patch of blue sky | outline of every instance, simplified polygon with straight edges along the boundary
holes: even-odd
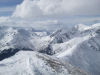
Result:
[[[4,7],[11,6],[16,6],[18,4],[22,3],[23,0],[0,0],[0,7]]]
[[[23,0],[0,0],[0,16],[8,16],[12,15],[13,12],[16,6],[17,5],[21,3],[22,3]]]

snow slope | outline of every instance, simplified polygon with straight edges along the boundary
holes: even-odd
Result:
[[[49,35],[45,32],[36,31],[30,28],[29,29],[25,28],[4,27],[0,27],[0,56],[4,55],[4,58],[7,52],[8,52],[12,54],[13,55],[15,54],[17,55],[10,57],[11,56],[6,57],[9,59],[5,59],[1,61],[0,62],[1,63],[0,70],[1,74],[0,75],[5,75],[7,74],[3,72],[5,68],[8,73],[9,71],[9,75],[19,75],[22,73],[27,72],[23,75],[29,75],[27,74],[35,75],[33,74],[37,75],[37,72],[40,72],[40,75],[41,75],[41,69],[43,68],[40,63],[41,62],[43,62],[42,65],[46,66],[42,72],[43,72],[42,75],[48,75],[45,73],[54,74],[54,75],[57,74],[64,75],[68,73],[68,74],[69,75],[69,73],[70,72],[66,71],[66,67],[69,63],[81,69],[93,75],[100,75],[100,53],[100,25],[99,23],[91,26],[87,26],[82,24],[77,25],[71,29],[65,29],[67,30],[60,29]],[[48,59],[54,62],[53,60],[57,60],[57,62],[61,63],[62,66],[64,71],[60,73],[55,73],[50,66],[50,62],[46,62],[48,61],[47,60],[43,60],[37,57],[37,55],[39,55],[44,59]],[[75,69],[76,75],[82,75],[80,74]],[[26,66],[25,68],[21,68],[25,65],[29,66],[28,67],[29,68],[28,70]],[[10,71],[14,69],[16,69],[16,71],[12,72]],[[10,64],[11,63],[16,61],[16,63]],[[49,63],[49,67],[45,64],[47,64]],[[29,61],[28,65],[26,64],[27,62],[28,61]],[[23,50],[27,52],[20,51]],[[49,70],[47,72],[47,69],[51,69]],[[30,67],[29,67],[30,64],[32,66]],[[84,75],[84,72],[81,73]],[[75,75],[74,73],[71,75]],[[65,63],[70,62],[67,64]],[[15,50],[18,49],[18,51]],[[13,51],[14,49],[15,51],[15,52]],[[32,50],[34,52],[31,52]],[[37,62],[38,64],[38,65],[36,64]],[[55,63],[54,67],[56,65]],[[13,68],[10,67],[13,66],[15,67],[11,67]],[[68,66],[67,69],[69,69]],[[11,51],[7,51],[8,50],[9,50]],[[12,52],[13,52],[13,54],[11,53]],[[17,54],[15,53],[18,52]],[[3,64],[4,66],[1,65]],[[12,68],[10,69],[7,68]],[[30,52],[28,52],[29,50]],[[10,61],[10,63],[8,62]],[[41,54],[42,53],[44,54]],[[45,55],[46,54],[48,55]],[[50,56],[51,55],[53,56]],[[30,62],[31,60],[31,63]],[[22,64],[19,64],[20,63]],[[7,65],[8,64],[10,65]],[[8,66],[5,66],[6,65]],[[19,65],[21,66],[18,66]],[[31,68],[32,67],[32,70]],[[20,68],[22,69],[19,69]],[[71,70],[72,72],[72,69]],[[35,71],[32,71],[33,70]]]
[[[73,29],[68,32],[64,32],[64,33],[60,32],[59,34],[62,35],[62,34],[67,33],[69,33],[69,36],[70,38],[64,42],[60,43],[53,44],[51,45],[52,49],[53,50],[55,54],[53,55],[65,62],[67,61],[72,64],[92,74],[93,75],[100,75],[100,63],[99,65],[100,61],[100,24],[96,24],[91,26],[78,25],[73,28]],[[63,36],[60,36],[60,38],[63,38]],[[55,36],[59,35],[58,34],[56,35]]]
[[[2,61],[0,61],[0,75],[88,75],[88,74],[84,72],[79,69],[74,67],[68,63],[65,64],[67,65],[65,65],[57,60],[56,58],[56,60],[51,57],[50,56],[41,54],[36,52],[30,51],[21,51],[19,52],[15,55],[14,56],[9,58]]]

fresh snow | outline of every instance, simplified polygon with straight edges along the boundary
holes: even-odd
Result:
[[[100,25],[99,23],[91,26],[86,26],[82,24],[80,24],[76,26],[71,29],[60,29],[56,31],[49,35],[48,36],[48,32],[44,31],[37,31],[31,28],[27,28],[7,27],[0,27],[0,52],[2,56],[4,54],[2,54],[3,52],[7,53],[7,50],[10,50],[10,48],[15,50],[17,49],[20,51],[17,53],[15,53],[15,55],[11,57],[9,57],[1,61],[0,62],[0,75],[41,75],[50,75],[48,74],[57,75],[66,75],[66,74],[70,75],[75,75],[76,72],[76,75],[87,75],[86,72],[90,74],[93,75],[100,75],[100,70],[99,72],[100,66]],[[50,64],[51,66],[50,62],[55,63],[55,64],[52,66],[57,66],[57,70],[58,69],[58,65],[56,63],[59,63],[61,64],[62,68],[61,67],[59,68],[60,72],[56,71],[54,71],[55,67],[51,67]],[[65,67],[69,65],[69,62],[72,66],[70,70],[70,67]],[[70,74],[68,70],[72,71],[72,73]],[[75,69],[74,72],[72,67],[75,67]],[[80,74],[79,70],[82,71]],[[15,51],[10,51],[13,52]],[[56,61],[58,62],[53,62]],[[22,67],[25,66],[24,68]],[[48,58],[48,62],[47,60]],[[64,71],[61,71],[62,70]]]
[[[69,40],[59,44],[57,43],[58,44],[53,44],[52,46],[53,50],[55,53],[55,55],[53,55],[65,62],[67,61],[76,66],[92,74],[93,75],[100,75],[100,63],[99,65],[100,61],[100,24],[97,24],[90,26],[81,31],[79,29],[81,28],[77,28],[75,27],[73,36],[72,34],[68,35],[72,37]]]
[[[83,72],[79,69],[74,67],[67,63],[66,62],[66,66],[60,62],[46,55],[40,54],[36,52],[26,51],[26,52],[24,51],[20,51],[22,52],[18,52],[17,54],[10,58],[4,60],[0,62],[0,75],[88,75],[87,73]]]

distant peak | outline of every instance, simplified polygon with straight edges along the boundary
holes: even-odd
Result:
[[[79,24],[75,26],[75,29],[80,30],[78,31],[82,31],[85,30],[89,28],[89,26],[83,24]]]

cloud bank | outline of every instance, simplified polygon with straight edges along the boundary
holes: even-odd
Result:
[[[21,4],[17,5],[16,9],[15,10],[12,15],[13,16],[5,17],[0,17],[0,25],[5,26],[5,25],[9,26],[28,27],[32,27],[36,29],[53,30],[58,29],[56,28],[61,28],[72,27],[73,25],[80,24],[80,23],[83,24],[89,24],[100,23],[100,16],[97,15],[100,15],[100,0],[24,0]],[[5,12],[7,11],[5,10],[1,10],[0,12],[4,11]],[[6,10],[9,11],[11,11],[11,9]]]
[[[13,14],[14,17],[18,17],[25,18],[30,17],[34,18],[47,17],[56,17],[67,16],[71,15],[70,16],[80,15],[91,16],[100,15],[100,0],[24,0],[23,3],[17,6],[15,12]]]

